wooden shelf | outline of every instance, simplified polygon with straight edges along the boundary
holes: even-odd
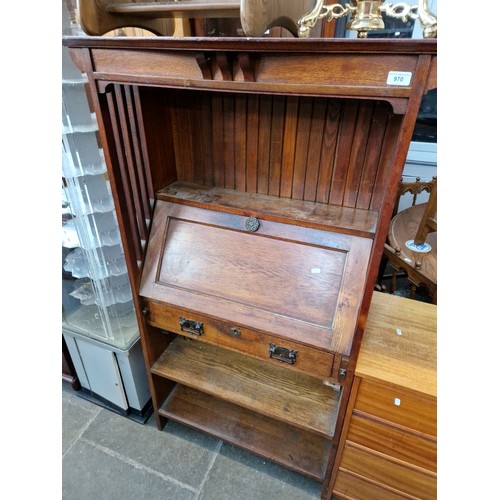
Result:
[[[322,383],[319,379],[297,372],[293,372],[278,365],[274,366],[238,353],[195,341],[188,341],[181,337],[174,340],[151,368],[152,373],[175,381],[186,386],[197,389],[210,395],[313,433],[328,439],[333,437],[337,415],[340,392],[333,388]]]
[[[192,1],[186,2],[174,2],[170,1],[160,2],[143,2],[131,3],[127,2],[110,4],[106,6],[106,12],[114,14],[126,14],[141,15],[153,17],[239,17],[240,13],[240,2],[237,0],[218,0]]]
[[[169,202],[174,202],[202,208],[246,216],[254,216],[272,221],[308,227],[340,233],[372,238],[375,234],[378,217],[378,212],[356,208],[305,201],[247,192],[177,181],[157,192],[157,199]]]
[[[201,430],[227,442],[248,450],[298,472],[317,480],[324,480],[330,442],[320,437],[255,413],[235,405],[181,385],[177,385],[158,412],[164,416]]]

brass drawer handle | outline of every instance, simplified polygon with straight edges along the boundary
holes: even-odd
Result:
[[[181,331],[183,331],[187,333],[195,335],[200,336],[203,334],[203,323],[192,320],[187,319],[183,317],[180,317],[180,323]]]
[[[295,350],[288,349],[281,346],[277,346],[273,343],[269,343],[269,354],[270,358],[275,359],[278,361],[293,365],[296,361],[296,359],[298,352]]]

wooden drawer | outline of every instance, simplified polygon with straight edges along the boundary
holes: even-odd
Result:
[[[315,349],[242,327],[238,325],[217,320],[198,313],[168,306],[152,301],[145,301],[144,302],[148,310],[146,318],[150,324],[174,333],[247,354],[256,358],[284,367],[298,370],[315,376],[329,378],[331,373],[334,358],[332,354]],[[270,357],[270,343],[296,352],[294,365]],[[202,334],[190,333],[189,328],[181,326],[181,318],[202,323]]]
[[[400,495],[379,485],[367,481],[357,476],[352,475],[344,471],[340,470],[337,476],[333,492],[335,498],[343,499],[370,500],[401,500],[406,499],[409,497]]]
[[[408,432],[403,431],[393,426],[384,424],[370,418],[364,418],[357,415],[353,414],[349,424],[349,430],[347,436],[347,440],[397,459],[433,472],[437,471],[437,445],[435,439],[422,437]]]
[[[354,409],[431,436],[437,436],[437,403],[436,398],[391,384],[362,379],[360,383]]]
[[[436,476],[431,473],[426,473],[408,466],[402,463],[390,460],[383,455],[373,454],[346,442],[340,468],[358,475],[382,486],[386,486],[407,495],[424,500],[435,500],[436,496],[437,485]]]

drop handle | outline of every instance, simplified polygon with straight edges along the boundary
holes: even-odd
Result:
[[[194,320],[187,319],[183,317],[180,317],[179,320],[181,331],[194,335],[199,336],[203,335],[203,322],[199,322]]]
[[[269,343],[269,357],[278,361],[292,365],[296,363],[298,351],[286,348],[282,346],[278,346],[273,343]]]

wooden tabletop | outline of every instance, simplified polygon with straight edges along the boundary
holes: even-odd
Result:
[[[437,283],[437,232],[430,232],[427,236],[425,241],[431,246],[431,250],[427,253],[422,253],[413,251],[406,247],[406,242],[415,238],[421,220],[423,215],[426,204],[419,204],[408,208],[398,213],[391,221],[388,233],[389,242],[392,248],[400,247],[401,251],[400,258],[405,260],[413,266],[417,261],[421,263],[421,267],[419,272],[427,278],[433,283]]]
[[[391,295],[386,293],[374,292],[355,372],[357,376],[396,384],[433,396],[437,397],[437,306],[432,304]]]

